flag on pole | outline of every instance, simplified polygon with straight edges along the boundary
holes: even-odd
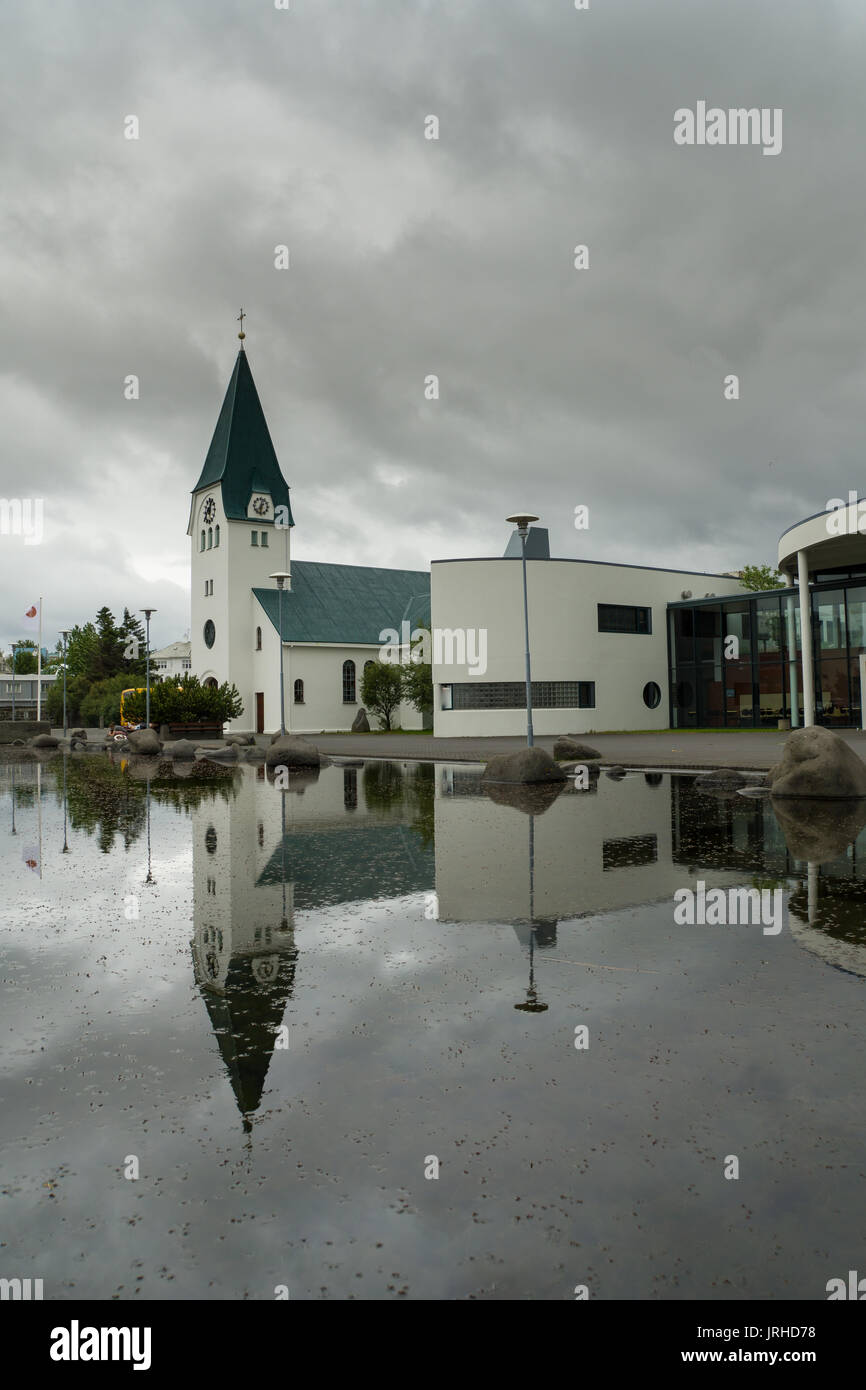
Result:
[[[37,629],[39,621],[41,604],[37,603],[30,606],[26,611],[24,616],[27,629],[31,631]]]

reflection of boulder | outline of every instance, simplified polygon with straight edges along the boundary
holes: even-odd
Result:
[[[558,798],[563,789],[563,783],[558,781],[550,783],[518,784],[494,783],[485,783],[483,789],[490,800],[497,804],[509,806],[530,815],[541,815]]]
[[[866,824],[866,798],[833,802],[826,798],[815,801],[804,798],[789,799],[779,802],[774,795],[771,803],[777,820],[783,832],[789,852],[797,860],[821,863],[841,857]]]
[[[747,785],[747,779],[740,773],[732,769],[721,768],[698,774],[694,780],[694,789],[702,791],[721,791],[736,790]]]
[[[482,784],[491,782],[521,784],[533,784],[565,781],[566,775],[564,771],[544,749],[535,746],[523,748],[513,753],[493,756],[487,763],[482,775]]]
[[[134,755],[129,761],[127,768],[127,776],[136,781],[149,781],[156,777],[160,769],[160,757],[149,757]]]
[[[848,798],[866,797],[866,765],[840,736],[819,725],[793,731],[786,740],[781,761],[769,770],[767,779],[774,797]]]
[[[609,768],[606,773],[606,776],[612,779],[618,780],[626,776],[626,769],[621,765],[616,765]]]

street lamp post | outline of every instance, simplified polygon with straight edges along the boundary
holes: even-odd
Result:
[[[15,669],[16,643],[11,643],[12,669],[12,678],[11,682],[12,700],[12,717],[13,725],[16,717],[15,696]]]
[[[527,712],[527,743],[531,748],[534,744],[532,711],[529,629],[526,560],[526,541],[530,524],[538,520],[537,516],[525,512],[508,517],[507,521],[515,525],[521,540],[525,633],[525,669]]]
[[[66,663],[67,657],[67,641],[70,630],[60,630],[60,635],[63,641],[63,732],[64,740],[67,736],[67,667]]]
[[[149,627],[151,615],[158,610],[154,608],[144,608],[140,610],[144,613],[146,621],[146,711],[145,728],[150,729],[150,662],[149,639]]]
[[[268,576],[277,582],[279,593],[278,606],[280,682],[280,732],[282,737],[286,735],[285,714],[284,664],[283,653],[283,595],[285,584],[291,582],[291,575],[289,571],[278,571]]]

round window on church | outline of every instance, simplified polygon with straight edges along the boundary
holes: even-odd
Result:
[[[205,643],[209,649],[213,647],[215,640],[215,626],[212,620],[209,619],[204,626],[203,634]]]

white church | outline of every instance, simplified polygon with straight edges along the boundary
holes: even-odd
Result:
[[[294,525],[288,485],[282,474],[242,342],[203,468],[192,493],[188,530],[191,541],[191,670],[206,683],[234,682],[241,694],[244,713],[228,726],[232,731],[271,732],[280,729],[280,642],[281,636],[286,729],[294,733],[349,730],[361,707],[361,683],[365,664],[379,657],[382,630],[429,622],[430,572],[291,560],[290,534]],[[423,717],[411,706],[403,704],[391,722],[407,729],[423,727]],[[281,613],[277,574],[285,574]]]

